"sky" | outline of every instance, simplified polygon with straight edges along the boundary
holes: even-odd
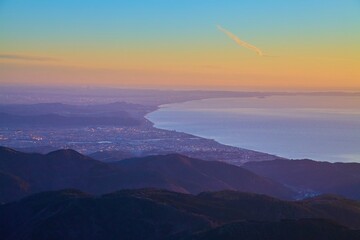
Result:
[[[329,91],[327,90],[360,91],[360,0],[250,0],[246,1],[216,0],[122,0],[118,1],[102,0],[48,0],[34,1],[12,0],[0,0],[0,85],[98,86],[149,88],[249,90]]]

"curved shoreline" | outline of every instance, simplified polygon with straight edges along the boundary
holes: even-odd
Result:
[[[334,108],[321,105],[308,109],[302,106],[275,109],[275,113],[269,108],[264,106],[256,105],[264,101],[255,99],[255,105],[240,105],[253,100],[241,100],[244,98],[231,98],[210,98],[159,105],[156,110],[146,114],[144,118],[153,123],[153,127],[160,129],[171,131],[177,131],[201,137],[207,139],[211,139],[223,145],[274,155],[287,156],[288,159],[317,159],[321,161],[338,162],[358,162],[359,156],[358,152],[354,146],[358,139],[355,132],[351,130],[358,125],[358,108],[350,108],[355,102],[350,98],[341,99],[341,102],[345,102],[352,101],[352,105],[348,105],[348,111],[338,109],[338,106]],[[215,112],[218,108],[221,112],[223,106],[233,108],[232,102],[234,102],[236,107],[240,109],[246,109],[244,113],[236,112],[217,117]],[[253,128],[260,124],[272,124],[270,135],[259,135],[263,128]],[[269,141],[270,138],[274,139],[274,134],[277,130],[284,134],[278,143],[274,145],[273,141]],[[222,130],[217,127],[223,120],[223,116],[228,117],[229,125]],[[336,141],[342,141],[338,148],[334,148],[330,151],[322,151],[328,146],[332,146]],[[316,135],[313,141],[318,141],[323,145],[311,144],[308,140],[313,132]],[[324,132],[313,129],[317,124],[321,124],[322,128],[332,130]],[[238,141],[240,136],[250,140],[248,146],[240,144],[245,140]],[[238,132],[231,130],[232,126],[236,127],[237,121],[242,121]],[[247,128],[249,119],[254,119],[256,120],[251,127]],[[257,117],[250,112],[255,111],[266,115]],[[294,139],[293,146],[289,145],[287,139]],[[266,111],[271,111],[270,117],[267,121]],[[287,121],[285,126],[279,125],[280,121]],[[353,139],[352,145],[348,145],[347,139]],[[337,127],[339,125],[347,127],[342,130]],[[293,100],[297,101],[302,100],[302,96]],[[356,121],[347,126],[347,121]],[[291,116],[293,120],[286,120],[287,116]],[[306,99],[306,105],[313,98]],[[228,132],[233,132],[235,133],[228,137]],[[282,151],[281,146],[287,149],[287,151]],[[277,101],[283,98],[276,96]],[[166,113],[168,107],[171,113]],[[330,140],[320,141],[320,140],[325,138]],[[209,127],[214,129],[208,132]],[[186,104],[190,102],[194,102],[194,104]],[[278,122],[274,122],[275,116]],[[241,120],[236,119],[241,116]],[[249,146],[259,146],[258,148]],[[252,133],[252,129],[257,129],[253,132]],[[308,132],[309,136],[304,134]],[[204,113],[200,110],[204,109]],[[250,115],[246,115],[248,111]],[[301,111],[297,110],[299,107]],[[274,123],[278,125],[273,126]],[[265,112],[261,109],[264,108]]]
[[[153,128],[163,131],[169,131],[187,135],[192,136],[196,138],[200,138],[207,141],[213,141],[222,146],[237,149],[241,151],[247,151],[260,154],[268,155],[274,157],[274,159],[289,159],[289,158],[278,156],[280,155],[265,152],[258,150],[250,149],[237,146],[224,143],[221,142],[216,139],[210,138],[204,136],[200,136],[190,132],[180,131],[176,129],[171,129],[161,128],[157,126],[155,122],[148,118],[148,114],[149,115],[158,111],[166,105],[180,104],[185,103],[196,101],[201,101],[213,99],[218,99],[239,98],[244,98],[242,97],[207,97],[209,98],[195,99],[171,103],[167,103],[156,106],[156,109],[150,112],[146,113],[143,117],[151,124]],[[250,96],[248,97],[243,97],[246,98],[259,98],[259,96]],[[271,96],[271,95],[262,97],[260,98],[265,98]]]

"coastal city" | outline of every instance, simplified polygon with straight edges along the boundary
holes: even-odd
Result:
[[[0,128],[0,145],[28,151],[29,152],[40,152],[44,153],[58,149],[73,149],[84,154],[91,154],[97,152],[114,152],[118,151],[126,154],[126,156],[142,156],[158,154],[179,153],[194,157],[200,157],[209,160],[217,160],[240,164],[250,158],[254,159],[263,160],[275,158],[274,156],[234,147],[221,144],[211,139],[207,139],[184,133],[160,129],[154,127],[150,125],[145,126],[133,127],[98,126],[92,127],[54,128],[23,128],[19,129],[5,128]]]

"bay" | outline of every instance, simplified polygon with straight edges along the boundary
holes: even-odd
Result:
[[[180,131],[215,140],[224,144],[255,150],[293,159],[302,159],[307,158],[317,160],[336,162],[360,162],[360,97],[354,96],[274,96],[263,98],[224,98],[199,100],[180,103],[162,105],[158,110],[147,115],[148,119],[153,122],[155,127],[163,129]]]

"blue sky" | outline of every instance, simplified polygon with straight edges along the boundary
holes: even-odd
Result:
[[[216,65],[219,69],[225,67],[217,65],[228,65],[232,73],[236,70],[236,61],[248,61],[247,57],[251,58],[251,53],[239,49],[216,28],[217,23],[244,40],[253,44],[274,55],[303,57],[314,59],[319,57],[360,60],[360,0],[354,0],[271,0],[244,1],[216,0],[199,1],[191,0],[147,0],[131,1],[89,0],[85,1],[55,0],[28,1],[16,0],[0,0],[0,54],[32,55],[63,59],[65,63],[91,67],[96,66],[125,69],[137,67],[141,69],[153,69],[161,71],[165,69],[185,69],[182,74],[188,74],[192,65]],[[254,65],[242,65],[243,72],[249,75],[260,72],[264,75],[280,76],[280,72],[269,73],[268,68],[276,68],[275,63],[260,63],[254,61]],[[299,63],[293,62],[292,74],[299,75],[299,71],[314,72],[304,65],[303,69],[298,69]],[[332,75],[350,74],[345,64],[337,64],[337,73]],[[319,69],[331,68],[331,64],[324,63]],[[93,55],[98,61],[86,62]],[[352,73],[352,83],[358,75]],[[186,51],[194,53],[185,56]],[[238,57],[238,51],[242,55]],[[219,60],[213,57],[219,56]],[[349,66],[357,64],[353,62]]]

